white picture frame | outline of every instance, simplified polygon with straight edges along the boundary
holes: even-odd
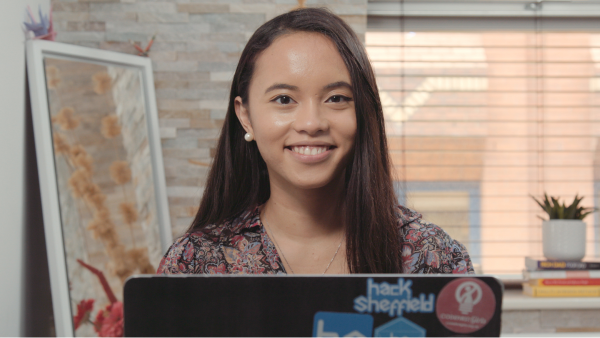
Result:
[[[122,71],[129,74],[132,82],[140,81],[137,91],[141,93],[134,103],[145,108],[144,113],[147,141],[146,157],[137,154],[135,158],[148,158],[152,173],[145,176],[146,187],[153,187],[155,193],[143,195],[153,195],[156,209],[143,208],[147,218],[138,225],[130,223],[131,239],[135,246],[135,238],[151,238],[147,242],[149,252],[152,245],[154,256],[158,250],[163,255],[172,243],[172,234],[169,214],[155,94],[151,60],[144,57],[42,40],[29,40],[26,46],[27,67],[34,129],[36,153],[39,177],[45,235],[48,258],[55,326],[57,336],[72,336],[77,335],[74,329],[75,301],[72,297],[69,272],[74,269],[65,242],[74,242],[65,235],[63,214],[61,217],[61,207],[65,208],[65,197],[75,200],[73,196],[67,196],[64,187],[59,186],[62,173],[57,171],[57,166],[64,162],[69,164],[70,158],[60,159],[55,150],[53,134],[64,125],[57,128],[51,105],[53,98],[49,87],[47,67],[50,61],[66,65],[88,65],[102,67],[112,71]],[[120,103],[112,103],[119,126],[119,132],[123,131],[122,140],[126,139],[125,132],[127,128],[123,125],[127,112]],[[139,197],[139,187],[126,188],[124,183],[121,190],[129,189],[134,192],[127,194]],[[86,123],[90,130],[90,122],[82,114],[77,121],[81,121],[81,129]],[[116,78],[108,73],[110,86],[116,85]],[[111,201],[111,194],[106,194],[107,200],[104,204],[108,210]],[[87,239],[86,229],[83,224],[78,231]],[[134,187],[137,176],[130,171],[132,178],[129,184]],[[72,91],[65,90],[63,97],[72,97]],[[118,297],[122,297],[122,290],[114,290]],[[138,199],[129,205],[137,206],[141,203]],[[129,149],[122,150],[118,148],[120,152],[130,155]],[[125,97],[120,101],[129,103],[132,99]],[[118,89],[112,88],[112,94],[119,94]],[[97,310],[90,313],[91,320],[96,314]],[[68,78],[59,78],[64,83],[68,83]],[[96,285],[85,285],[86,288],[99,287]],[[93,283],[94,277],[85,276]],[[82,96],[81,102],[90,102]],[[105,142],[118,142],[116,138]],[[147,202],[144,207],[151,206],[152,202]],[[87,199],[82,198],[80,203],[86,203]],[[78,219],[82,222],[86,218],[82,216]],[[153,261],[154,269],[159,262]],[[96,213],[89,212],[91,218]],[[130,128],[138,130],[144,127]],[[130,168],[134,164],[127,162]],[[147,236],[151,232],[155,237]],[[117,214],[112,218],[117,219]]]

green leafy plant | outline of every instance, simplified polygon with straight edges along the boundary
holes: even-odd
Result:
[[[583,220],[588,215],[598,210],[597,208],[585,208],[579,205],[579,204],[583,198],[576,195],[571,205],[566,206],[564,202],[561,204],[558,199],[559,198],[549,197],[545,192],[543,202],[541,202],[533,196],[530,195],[536,202],[548,215],[550,219],[558,219]],[[542,220],[546,220],[539,216]]]

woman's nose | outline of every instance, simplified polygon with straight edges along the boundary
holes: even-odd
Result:
[[[318,100],[312,100],[304,104],[301,104],[297,111],[293,127],[296,131],[300,133],[304,132],[310,135],[314,135],[320,132],[328,130],[329,126],[328,122],[319,104]]]

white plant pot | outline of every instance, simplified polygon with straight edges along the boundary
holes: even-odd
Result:
[[[585,256],[586,236],[586,224],[580,220],[563,220],[557,219],[542,222],[543,254],[547,259],[560,260],[568,260],[579,261]]]

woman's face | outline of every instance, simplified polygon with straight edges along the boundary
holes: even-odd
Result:
[[[270,47],[263,51],[256,60],[253,76],[249,86],[249,102],[243,102],[238,96],[235,103],[236,113],[246,131],[253,135],[261,154],[267,165],[271,179],[284,184],[290,184],[296,187],[310,189],[324,187],[342,174],[353,152],[354,139],[357,127],[350,75],[334,44],[325,36],[315,33],[297,32],[277,38]]]

